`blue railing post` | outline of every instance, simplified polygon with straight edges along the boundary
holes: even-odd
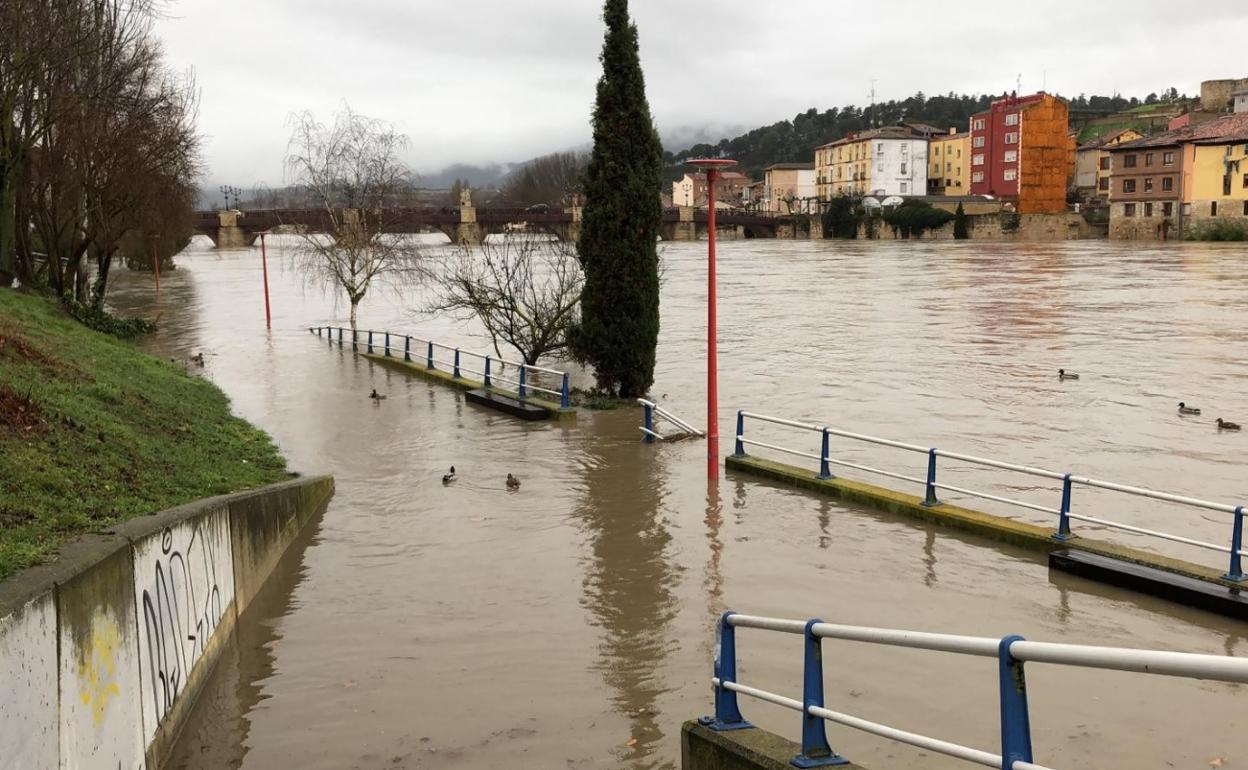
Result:
[[[739,457],[743,457],[746,455],[742,439],[744,432],[744,412],[739,410],[737,414],[737,418],[735,440],[734,456]]]
[[[940,501],[937,496],[936,487],[937,448],[931,448],[928,453],[928,464],[926,481],[924,506],[932,506],[939,505]]]
[[[374,352],[373,345],[373,339],[374,333],[370,328],[367,335],[367,353],[371,354]]]
[[[570,379],[569,375],[566,371],[562,376],[561,395],[561,399],[560,403],[561,409],[570,409]]]
[[[353,328],[352,331],[352,344],[353,350],[358,350],[358,330]]]
[[[1073,536],[1070,529],[1069,515],[1071,504],[1071,495],[1072,487],[1071,474],[1064,474],[1063,481],[1062,494],[1059,515],[1059,524],[1058,531],[1053,535],[1054,539],[1061,541],[1069,540]]]
[[[998,647],[999,667],[1001,742],[1002,746],[1003,767],[1012,768],[1015,761],[1031,763],[1033,759],[1025,678],[1023,663],[1012,656],[1010,649],[1012,643],[1025,640],[1021,636],[1011,635],[1003,638]]]
[[[405,335],[404,360],[408,362],[412,361],[411,356],[411,337]]]
[[[653,404],[648,402],[643,405],[644,413],[644,426],[646,430],[644,438],[645,443],[653,443],[655,439],[652,433],[654,431]]]
[[[435,369],[434,356],[434,347],[432,341],[428,341],[427,346],[427,351],[426,360],[428,369]]]
[[[343,328],[338,326],[338,343],[341,349],[343,343]]]
[[[518,395],[520,399],[524,399],[526,396],[526,368],[524,364],[519,364],[518,389]]]
[[[848,760],[834,752],[827,741],[825,723],[822,717],[814,716],[809,712],[812,707],[824,708],[823,677],[821,639],[813,634],[813,626],[822,620],[811,619],[805,625],[802,748],[802,752],[791,761],[792,766],[807,768],[848,764]]]
[[[821,480],[828,480],[833,478],[828,460],[830,453],[830,438],[829,429],[825,427],[822,431],[821,449],[820,458],[820,470],[818,478]]]
[[[491,386],[491,359],[488,355],[485,357],[484,374],[484,384],[487,388]]]
[[[391,354],[390,334],[388,331],[384,333],[384,342],[385,356],[390,358]]]
[[[721,615],[719,623],[719,637],[713,671],[715,677],[720,683],[714,687],[715,714],[698,720],[715,731],[724,731],[753,727],[750,723],[744,720],[740,712],[737,699],[737,693],[725,687],[725,683],[736,682],[735,628],[729,623],[729,618],[736,613],[728,610]]]
[[[461,377],[460,370],[460,351],[457,347],[454,351],[453,373],[453,377],[457,379]]]
[[[1240,553],[1243,546],[1243,536],[1244,506],[1238,506],[1235,511],[1231,544],[1230,565],[1228,573],[1224,575],[1224,579],[1237,582],[1243,581],[1244,577]]]

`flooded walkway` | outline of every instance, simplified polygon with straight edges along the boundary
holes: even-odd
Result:
[[[581,414],[576,425],[526,424],[465,404],[460,393],[408,378],[317,342],[306,327],[341,322],[347,311],[285,269],[271,269],[275,328],[264,333],[258,253],[216,253],[197,242],[163,278],[159,301],[145,276],[121,274],[114,301],[123,310],[161,313],[157,352],[182,358],[204,351],[207,374],[230,394],[237,412],[273,433],[296,471],[334,473],[338,494],[300,554],[239,623],[239,650],[224,657],[177,752],[176,768],[483,768],[672,768],[678,764],[680,721],[709,712],[714,622],[723,609],[878,626],[1245,655],[1245,625],[1049,572],[1038,556],[736,476],[707,488],[702,443],[641,444],[637,410]],[[751,408],[941,447],[1082,473],[1220,500],[1248,500],[1244,436],[1216,433],[1211,418],[1248,419],[1248,371],[1236,351],[1248,349],[1248,264],[1241,249],[1214,246],[903,244],[749,241],[721,245],[721,423],[729,435],[733,409]],[[1227,718],[1245,703],[1238,687],[1034,667],[1028,671],[1037,760],[1056,768],[1207,767],[1209,759],[1248,757],[1240,719]],[[997,744],[995,663],[828,643],[824,652],[829,707],[984,748]],[[687,419],[703,423],[704,244],[667,246],[656,398]],[[744,633],[738,637],[741,681],[790,694],[800,689],[800,642]],[[361,325],[423,333],[487,347],[470,327],[410,314],[421,299],[377,296],[363,304]],[[878,769],[964,767],[957,762],[832,727],[832,745],[859,764]],[[1125,500],[1116,513],[1147,526],[1189,516],[1194,533],[1224,539],[1220,521]],[[788,712],[745,700],[746,718],[794,738],[799,720]],[[1173,409],[1180,399],[1206,407],[1207,422],[1183,421]],[[1083,373],[1080,383],[1057,383],[1058,366]],[[909,457],[860,455],[895,469]],[[453,463],[461,481],[444,487],[439,476]],[[508,471],[524,480],[516,493],[503,486]],[[372,386],[389,396],[379,405],[366,397]]]

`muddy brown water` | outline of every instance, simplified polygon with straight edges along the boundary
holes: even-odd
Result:
[[[679,724],[709,711],[715,620],[724,609],[886,627],[1243,655],[1245,624],[1050,572],[1039,556],[732,474],[708,486],[701,442],[643,445],[636,410],[583,414],[575,425],[524,424],[464,403],[462,394],[398,374],[319,342],[306,327],[344,321],[346,308],[293,273],[278,240],[270,252],[274,325],[265,333],[258,250],[219,253],[197,240],[153,293],[149,276],[121,272],[112,299],[121,310],[161,314],[154,351],[183,359],[203,351],[206,374],[229,394],[237,412],[271,432],[296,471],[334,473],[338,494],[239,626],[238,643],[220,662],[171,765],[180,768],[466,768],[470,767],[671,768],[679,764]],[[1232,246],[1083,243],[1036,245],[745,241],[720,245],[722,450],[731,451],[732,415],[739,407],[911,442],[1230,502],[1248,500],[1247,434],[1217,433],[1212,418],[1248,420],[1248,251]],[[1028,670],[1036,761],[1058,768],[1208,767],[1211,760],[1248,761],[1244,694],[1238,686],[1034,665]],[[829,708],[989,750],[998,748],[995,662],[827,641],[824,662]],[[664,249],[663,326],[654,394],[680,416],[704,425],[704,244],[675,244]],[[1227,516],[1076,489],[1075,509],[1223,543],[1230,531]],[[800,639],[743,630],[738,637],[741,681],[800,698]],[[486,348],[472,324],[414,314],[421,297],[371,296],[361,309],[361,323]],[[832,726],[833,747],[874,769],[963,767],[963,763]],[[950,464],[945,480],[1056,506],[1058,490],[1045,482]],[[842,444],[839,457],[922,476],[923,456]],[[797,715],[743,698],[746,718],[795,739]],[[1220,555],[1098,530],[1098,535],[1221,566]],[[814,452],[819,437],[747,426],[749,435]],[[1045,515],[985,503],[978,507],[1039,522]],[[1177,416],[1180,399],[1206,409],[1200,420]],[[1059,366],[1081,373],[1078,383],[1057,382]],[[439,477],[453,463],[461,481],[446,488]],[[508,471],[524,480],[516,493],[503,487]],[[389,396],[380,405],[365,397],[372,386]]]

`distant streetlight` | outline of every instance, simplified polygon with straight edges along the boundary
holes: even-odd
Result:
[[[262,251],[262,269],[266,319],[266,329],[271,329],[271,317],[269,288],[267,272],[267,254],[265,238],[269,231],[259,232]]]
[[[707,422],[707,442],[708,480],[717,480],[719,476],[717,364],[716,223],[716,205],[715,184],[721,170],[737,165],[737,161],[724,158],[687,160],[687,163],[705,171],[707,179],[708,201],[708,307],[707,398],[708,417]]]

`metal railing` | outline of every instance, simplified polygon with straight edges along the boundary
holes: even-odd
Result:
[[[1222,553],[1229,557],[1229,567],[1223,579],[1241,583],[1245,578],[1242,563],[1245,507],[1208,501],[1170,493],[937,449],[786,419],[739,410],[737,416],[735,457],[746,456],[745,446],[752,446],[819,461],[817,479],[833,479],[831,466],[843,467],[922,485],[925,489],[923,506],[939,506],[938,489],[1058,516],[1058,526],[1052,538],[1062,542],[1075,537],[1070,521],[1078,521]],[[1072,512],[1072,491],[1076,485],[1105,490],[1224,513],[1232,515],[1229,546]],[[938,457],[1062,482],[1060,504],[1055,508],[939,482],[937,478]],[[922,478],[834,458],[830,452],[832,436],[927,455],[926,476]],[[821,451],[817,454],[745,438],[745,423],[747,419],[821,434]]]
[[[827,739],[825,722],[831,722],[930,751],[1001,770],[1050,770],[1034,762],[1024,664],[1031,662],[1248,684],[1248,660],[1213,655],[1026,641],[1021,635],[990,638],[832,624],[816,619],[805,621],[744,615],[729,611],[721,615],[713,677],[715,714],[701,719],[702,723],[718,731],[751,727],[739,711],[738,693],[802,713],[802,750],[791,764],[804,768],[849,763],[832,749]],[[1000,721],[1000,754],[994,753],[878,723],[826,708],[823,689],[822,639],[925,650],[997,659]],[[735,628],[749,628],[804,636],[803,698],[796,699],[743,684],[737,680]]]
[[[310,327],[310,332],[342,347],[348,344],[356,351],[363,345],[370,354],[380,351],[387,357],[396,357],[401,353],[405,362],[423,361],[428,369],[441,368],[458,380],[465,374],[480,376],[485,387],[492,388],[498,383],[515,386],[518,397],[524,399],[534,392],[558,397],[561,410],[570,408],[570,378],[567,372],[507,360],[497,356],[466,350],[427,339],[406,335],[383,332],[353,330],[340,327]],[[560,379],[560,389],[547,388],[530,380],[529,373],[543,373]],[[515,380],[501,375],[507,371],[506,367],[513,367],[517,374]],[[469,368],[464,358],[479,362],[480,369]],[[450,359],[439,357],[437,351],[444,351],[451,354]],[[424,349],[413,355],[413,342]]]
[[[704,436],[705,432],[698,429],[657,404],[645,399],[637,398],[638,403],[644,407],[644,424],[640,428],[644,435],[644,441],[651,444],[656,440],[662,441],[671,439],[674,437],[661,435],[656,429],[658,422],[656,418],[660,418],[676,426],[681,432],[677,437]]]

